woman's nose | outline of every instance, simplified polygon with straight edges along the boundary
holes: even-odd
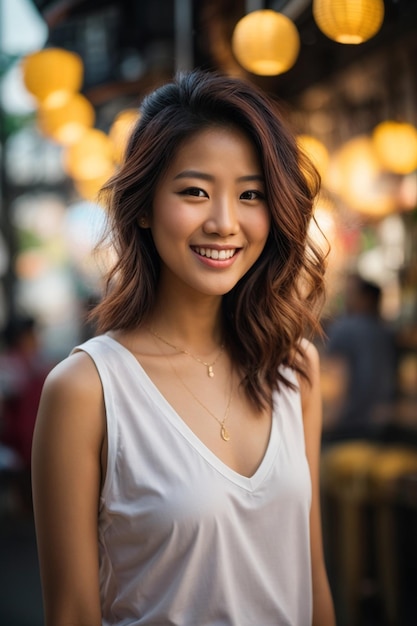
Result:
[[[217,234],[223,237],[230,235],[235,234],[239,231],[239,227],[238,212],[234,200],[227,198],[222,198],[212,202],[204,227],[205,232],[209,234]]]

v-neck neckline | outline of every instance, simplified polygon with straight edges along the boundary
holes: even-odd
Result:
[[[140,374],[141,379],[145,386],[145,390],[155,404],[159,407],[170,423],[206,461],[228,480],[249,491],[253,491],[261,484],[268,473],[280,448],[280,441],[279,433],[281,424],[277,424],[281,418],[279,408],[279,392],[273,391],[273,401],[271,425],[267,446],[263,456],[255,472],[249,477],[236,471],[223,461],[200,439],[174,408],[148,374],[140,362],[128,348],[108,334],[101,336],[110,341],[119,353],[127,357]]]

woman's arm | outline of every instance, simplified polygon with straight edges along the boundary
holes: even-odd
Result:
[[[93,362],[85,353],[76,353],[57,366],[48,377],[45,383],[40,403],[33,441],[32,468],[34,511],[44,604],[45,626],[102,626],[99,593],[98,536],[98,512],[101,475],[101,452],[105,438],[105,423],[101,384]]]
[[[324,560],[321,525],[319,469],[322,419],[320,379],[319,370],[319,359],[317,350],[311,343],[305,342],[304,346],[306,354],[311,382],[310,383],[300,378],[306,451],[307,459],[309,464],[312,484],[312,502],[310,514],[310,529],[313,593],[313,626],[335,626],[334,610]]]

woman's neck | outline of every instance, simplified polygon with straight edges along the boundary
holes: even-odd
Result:
[[[172,303],[166,299],[158,300],[146,326],[160,334],[173,343],[194,347],[195,351],[208,352],[222,343],[221,298],[208,296],[194,299],[192,302],[175,299]]]

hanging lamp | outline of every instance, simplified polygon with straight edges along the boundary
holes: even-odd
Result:
[[[87,180],[73,179],[74,186],[79,195],[86,200],[98,202],[98,195],[101,188],[111,175],[112,171],[107,172],[109,173],[105,173],[99,177]]]
[[[113,151],[113,146],[111,141],[108,136],[104,132],[97,129],[89,129],[83,135],[79,141],[66,149],[64,156],[64,169],[71,177],[77,180],[86,180],[97,179],[103,177],[108,177],[114,172]]]
[[[94,125],[95,117],[95,111],[90,101],[81,94],[77,93],[70,97],[60,106],[53,106],[41,105],[38,110],[38,125],[43,133],[58,143],[65,145],[69,145],[77,142],[82,136],[86,130]]]
[[[278,75],[287,71],[295,64],[299,53],[300,45],[300,40],[297,28],[289,18],[282,14],[272,10],[259,10],[246,14],[236,25],[232,37],[232,49],[237,60],[245,69],[254,74],[266,76]]]
[[[374,36],[380,29],[382,25],[384,17],[384,4],[383,0],[313,0],[312,9],[314,19],[319,29],[329,38],[339,43],[346,44],[361,44]]]
[[[81,58],[78,54],[59,48],[47,48],[28,55],[22,60],[23,81],[29,92],[41,103],[51,105],[60,105],[71,95],[80,90],[83,79],[83,64]]]
[[[321,177],[324,177],[328,167],[329,161],[329,153],[325,145],[319,139],[307,134],[301,134],[297,136],[297,143],[300,148],[310,159],[317,170]]]
[[[380,163],[375,153],[372,143],[371,138],[366,135],[361,135],[349,139],[338,151],[335,155],[326,180],[326,184],[329,189],[341,196],[353,210],[370,217],[381,217],[390,213],[394,210],[394,201],[390,190],[384,182]]]
[[[410,174],[417,169],[417,128],[411,124],[392,120],[386,120],[375,127],[372,134],[372,140],[378,157],[383,167],[391,172],[402,175]]]
[[[139,118],[140,114],[138,109],[131,108],[122,110],[115,118],[109,130],[109,136],[114,146],[114,157],[116,162],[119,163],[122,161],[130,135],[135,125]]]

